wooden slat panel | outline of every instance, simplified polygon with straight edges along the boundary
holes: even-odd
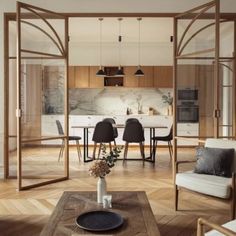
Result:
[[[126,66],[128,67],[124,67],[124,71],[125,75],[124,80],[124,87],[138,87],[139,85],[139,78],[135,76],[134,75],[135,71],[136,73],[137,67],[133,66]]]
[[[173,66],[154,66],[154,87],[159,88],[172,88],[173,86]]]
[[[89,87],[92,88],[103,88],[104,86],[104,77],[100,77],[96,76],[96,74],[99,69],[99,67],[97,66],[90,66],[89,69]]]
[[[138,77],[139,88],[140,87],[153,87],[154,83],[153,85],[153,74],[154,76],[153,66],[142,66],[141,68],[144,74],[144,76],[140,77]]]
[[[87,66],[76,66],[75,69],[75,88],[88,88],[89,86],[89,67]]]

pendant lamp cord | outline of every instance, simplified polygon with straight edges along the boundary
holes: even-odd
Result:
[[[121,24],[122,18],[118,18],[119,22],[119,34],[118,38],[119,48],[118,47],[119,53],[119,68],[121,68],[121,44],[122,40],[121,31]]]
[[[141,39],[140,34],[140,20],[141,22],[142,18],[137,18],[139,25],[138,24],[139,29],[138,38],[138,66],[140,69],[140,47],[141,49],[140,44],[140,37]]]
[[[100,24],[100,70],[102,67],[102,24],[103,18],[99,18]]]

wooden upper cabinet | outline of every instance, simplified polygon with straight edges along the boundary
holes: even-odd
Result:
[[[173,86],[173,66],[154,66],[154,83],[154,87],[159,88],[172,88]]]
[[[142,66],[141,68],[144,74],[144,76],[138,77],[137,76],[138,80],[139,87],[152,87],[154,86],[153,81],[153,74],[154,76],[153,66]],[[136,69],[137,71],[137,66]]]
[[[178,87],[185,88],[192,88],[196,87],[196,89],[199,85],[199,65],[193,65],[189,64],[187,65],[178,65],[177,68],[177,79],[176,84],[177,82],[177,89]]]
[[[68,71],[68,84],[69,90],[71,88],[75,88],[75,67],[73,66],[69,66]]]
[[[103,88],[104,86],[104,77],[100,77],[96,76],[96,74],[99,69],[99,67],[97,66],[92,66],[90,67],[89,68],[89,87],[92,88]]]
[[[75,66],[75,88],[88,88],[89,86],[89,66]]]
[[[134,75],[135,71],[136,73],[137,67],[135,66],[126,66],[128,67],[124,67],[124,74],[125,72],[124,81],[124,87],[138,87],[139,85],[139,78]]]

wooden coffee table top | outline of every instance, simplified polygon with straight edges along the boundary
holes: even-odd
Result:
[[[96,203],[96,192],[66,191],[63,194],[50,218],[40,235],[43,236],[58,236],[71,235],[75,236],[82,235],[117,235],[132,236],[136,235],[143,236],[160,236],[160,234],[156,222],[149,203],[145,191],[135,191],[129,192],[121,191],[109,192],[112,196],[112,209],[109,210],[120,214],[124,219],[124,224],[118,229],[98,234],[86,231],[78,227],[75,222],[77,216],[84,212],[94,210],[99,210],[103,209],[101,204]]]

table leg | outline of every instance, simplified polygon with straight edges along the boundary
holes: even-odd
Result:
[[[89,151],[88,136],[88,128],[85,127],[84,130],[84,162],[89,162],[93,160],[91,159],[93,158],[89,157],[88,149]]]

